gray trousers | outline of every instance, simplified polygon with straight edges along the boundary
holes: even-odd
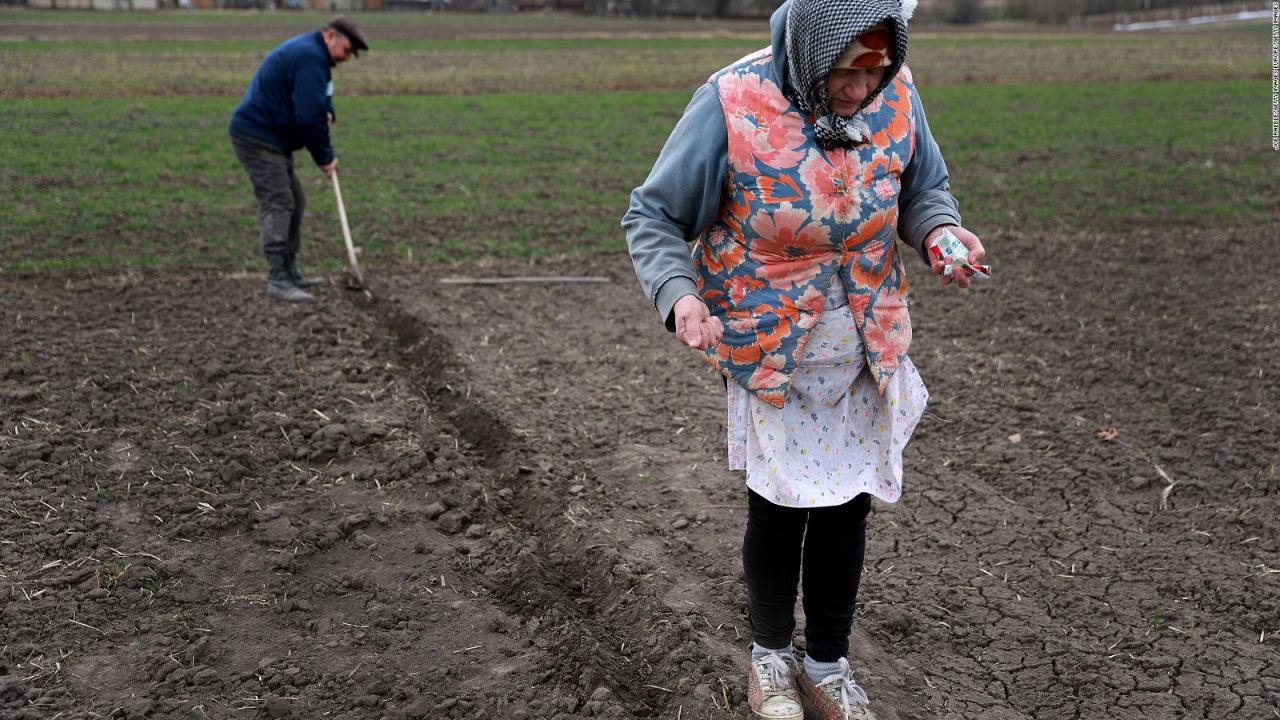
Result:
[[[275,280],[286,280],[296,273],[296,257],[300,248],[300,232],[306,201],[303,189],[294,171],[292,154],[285,153],[269,145],[232,137],[231,142],[237,157],[248,174],[258,202],[261,245],[269,267],[269,278]]]

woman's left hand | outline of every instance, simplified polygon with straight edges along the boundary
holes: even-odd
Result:
[[[925,249],[932,247],[944,230],[949,230],[969,251],[968,260],[972,263],[980,263],[985,255],[985,251],[980,240],[976,235],[962,227],[953,225],[938,227],[929,234],[925,241]],[[950,275],[943,274],[947,265],[943,260],[931,259],[931,268],[934,274],[940,277],[942,285],[948,285],[953,282],[962,289],[969,287],[972,280],[961,273]]]

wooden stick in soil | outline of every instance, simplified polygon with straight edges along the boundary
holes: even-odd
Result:
[[[510,276],[508,277],[446,277],[439,280],[439,284],[456,285],[487,285],[559,283],[606,283],[611,282],[610,278],[597,276]]]
[[[350,265],[350,269],[355,282],[353,289],[360,290],[365,289],[362,274],[359,268],[343,200],[337,169],[334,169],[331,175],[340,221]]]

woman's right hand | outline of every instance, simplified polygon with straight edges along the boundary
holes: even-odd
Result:
[[[723,326],[719,318],[712,316],[704,301],[696,295],[688,294],[681,297],[676,303],[673,310],[677,339],[690,347],[701,350],[705,350],[719,343],[723,336]]]
[[[934,245],[945,230],[949,230],[969,251],[968,260],[973,263],[979,263],[985,258],[985,250],[978,236],[962,227],[954,225],[946,225],[934,229],[927,237],[924,244],[925,248],[930,248]],[[933,258],[930,262],[933,273],[939,276],[942,285],[948,285],[954,282],[959,288],[964,289],[969,287],[971,283],[970,278],[962,273],[957,273],[950,275],[945,274],[946,261]]]

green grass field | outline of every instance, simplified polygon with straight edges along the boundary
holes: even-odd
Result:
[[[373,262],[466,261],[622,249],[619,221],[631,189],[642,180],[695,85],[710,72],[763,43],[763,37],[597,37],[580,38],[404,38],[375,45],[376,51],[337,70],[339,123],[334,132],[353,233]],[[1191,63],[1184,51],[1189,40],[1221,46],[1217,34],[1153,35],[952,36],[922,33],[912,42],[913,65],[968,225],[981,234],[1014,231],[1059,235],[1178,227],[1265,226],[1279,222],[1280,165],[1269,143],[1269,88],[1264,35],[1232,32],[1237,49],[1217,53],[1209,63]],[[253,193],[226,140],[226,122],[268,42],[238,38],[243,16],[231,15],[216,29],[226,37],[184,42],[167,38],[112,44],[90,37],[60,42],[12,42],[0,47],[0,133],[0,272],[58,268],[145,266],[238,269],[258,265]],[[295,156],[310,197],[305,235],[312,244],[332,243],[332,263],[341,264],[341,237],[331,192],[304,152]],[[152,15],[160,28],[174,16]]]
[[[767,43],[766,36],[711,37],[522,38],[394,39],[376,42],[376,50],[342,68],[336,78],[347,95],[493,93],[692,88],[711,72]],[[913,38],[910,62],[921,82],[929,85],[1128,82],[1156,80],[1270,79],[1265,37],[1245,42],[1202,33],[1188,36],[1150,35],[946,35],[924,32]],[[278,40],[235,38],[232,26],[226,38],[193,40],[86,40],[13,42],[0,48],[0,98],[238,95],[264,55]]]

